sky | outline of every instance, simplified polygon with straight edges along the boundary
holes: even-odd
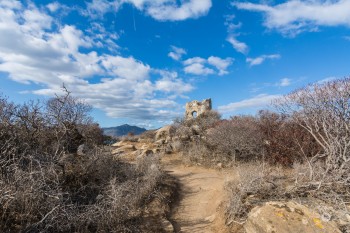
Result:
[[[207,0],[64,0],[57,1],[43,0],[0,0],[0,93],[16,103],[23,103],[32,99],[46,99],[60,93],[62,84],[75,96],[84,100],[93,107],[92,116],[103,127],[117,126],[125,123],[152,129],[171,123],[174,118],[183,116],[185,103],[194,100],[212,99],[214,109],[220,112],[224,118],[240,114],[255,114],[257,110],[265,108],[275,99],[307,84],[340,78],[349,77],[350,72],[350,0],[257,0],[253,1]]]

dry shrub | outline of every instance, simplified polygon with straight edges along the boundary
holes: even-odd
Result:
[[[237,170],[239,179],[226,183],[225,189],[228,191],[229,197],[226,209],[227,222],[235,222],[240,224],[244,223],[248,213],[257,205],[270,200],[276,200],[284,198],[283,188],[285,184],[285,177],[283,169],[280,167],[273,167],[263,163],[249,161],[251,162],[238,165]]]
[[[211,146],[212,146],[217,150],[217,154],[221,155],[223,158],[228,157],[234,161],[239,160],[244,160],[246,161],[255,159],[263,156],[264,151],[263,148],[263,143],[262,136],[260,132],[257,124],[257,120],[253,117],[245,116],[237,116],[229,120],[223,121],[218,124],[213,128],[209,130],[207,136],[207,140]]]
[[[319,153],[315,154],[311,161],[311,165],[317,160],[324,161],[325,171],[322,179],[318,182],[321,182],[329,176],[333,177],[333,181],[349,185],[350,181],[349,175],[350,171],[350,127],[350,78],[332,81],[320,84],[320,83],[313,84],[289,94],[280,99],[275,103],[280,112],[291,118],[297,124],[308,132],[314,139],[322,149]]]
[[[281,164],[285,166],[292,166],[294,162],[299,162],[318,154],[322,149],[317,143],[315,139],[302,127],[293,121],[285,115],[265,110],[259,111],[258,120],[258,126],[261,132],[261,135],[264,141],[264,146],[266,154],[265,158],[272,164]]]
[[[180,152],[184,150],[184,145],[185,145],[183,141],[179,140],[173,140],[171,143],[171,147],[172,147],[174,152]]]
[[[108,153],[99,148],[101,130],[92,121],[88,114],[89,107],[82,102],[73,98],[68,91],[65,95],[56,97],[45,104],[34,102],[22,105],[16,105],[1,97],[0,104],[0,232],[137,232],[143,206],[153,195],[161,178],[161,171],[155,160],[140,161],[137,166],[122,163],[116,160]],[[83,142],[87,149],[84,154],[76,153],[77,149]]]
[[[193,142],[192,142],[186,145],[183,150],[182,154],[183,160],[185,163],[199,165],[204,165],[209,166],[213,164],[213,162],[211,159],[211,152],[210,150],[204,142],[200,140],[197,141]]]

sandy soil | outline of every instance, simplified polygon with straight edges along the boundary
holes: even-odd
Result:
[[[190,167],[182,165],[179,157],[172,155],[162,160],[166,171],[177,179],[180,186],[178,202],[174,204],[170,218],[176,232],[199,232],[203,233],[218,232],[227,232],[227,231],[223,217],[223,206],[219,206],[225,198],[224,183],[233,177],[233,172],[224,171],[220,171],[198,167]]]

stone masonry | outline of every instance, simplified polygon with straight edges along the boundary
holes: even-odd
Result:
[[[186,108],[185,119],[187,120],[192,119],[212,109],[212,102],[210,98],[208,99],[206,99],[201,102],[200,102],[196,100],[186,103]]]

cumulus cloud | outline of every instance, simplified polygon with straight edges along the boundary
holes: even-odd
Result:
[[[268,106],[275,99],[280,97],[280,95],[279,95],[260,94],[251,98],[242,100],[240,101],[221,106],[218,107],[219,112],[224,114],[227,113],[233,113],[239,110],[245,110],[255,108],[262,108]]]
[[[210,65],[214,66],[218,69],[219,73],[217,74],[222,75],[228,74],[227,68],[233,63],[234,59],[229,57],[224,59],[218,57],[212,56],[210,56],[207,60]]]
[[[279,59],[281,56],[278,54],[273,54],[269,55],[262,55],[258,57],[254,58],[247,58],[246,61],[250,66],[254,66],[262,64],[265,60],[270,59]]]
[[[350,1],[346,0],[309,0],[305,1],[297,0],[288,0],[286,2],[274,5],[245,2],[233,2],[233,5],[240,9],[251,11],[261,12],[265,15],[264,22],[265,26],[270,29],[275,29],[289,36],[294,36],[306,30],[317,30],[317,26],[338,26],[342,25],[350,28]]]
[[[94,17],[100,17],[104,14],[109,12],[118,11],[121,5],[127,3],[131,4],[139,10],[144,12],[148,15],[157,20],[162,21],[178,21],[185,20],[191,18],[198,18],[207,14],[211,8],[212,4],[211,0],[185,0],[180,2],[172,0],[116,0],[112,1],[104,0],[93,0],[87,3],[87,9],[83,11],[83,15]]]
[[[207,75],[216,73],[213,71],[215,70],[205,67],[203,64],[199,63],[194,63],[189,65],[184,68],[185,73],[187,73],[197,75]]]
[[[177,115],[176,109],[180,107],[175,100],[193,89],[192,85],[179,77],[176,72],[161,71],[153,68],[131,56],[125,57],[118,55],[95,52],[96,40],[74,26],[70,25],[62,25],[56,30],[53,26],[53,18],[33,4],[23,5],[18,1],[2,0],[0,4],[0,34],[5,36],[0,37],[0,72],[6,73],[9,78],[17,82],[29,84],[35,83],[41,89],[33,90],[34,94],[50,96],[59,92],[63,82],[75,96],[85,99],[91,105],[104,111],[111,117],[121,117],[137,119],[162,120],[168,120]]]
[[[179,61],[182,57],[184,55],[187,53],[185,49],[174,46],[171,46],[171,52],[168,53],[168,56],[173,59],[177,61]]]
[[[232,45],[235,50],[241,53],[245,54],[247,53],[249,48],[246,43],[239,41],[238,41],[236,37],[232,35],[231,35],[227,37],[227,41]]]
[[[234,59],[229,57],[224,59],[219,57],[213,56],[211,56],[207,59],[205,59],[200,57],[196,57],[190,58],[186,60],[183,62],[184,66],[184,69],[185,73],[193,74],[198,75],[202,75],[217,74],[221,76],[222,75],[228,74],[227,68],[233,63]],[[214,67],[217,71],[213,70]],[[212,67],[207,67],[209,65]]]

